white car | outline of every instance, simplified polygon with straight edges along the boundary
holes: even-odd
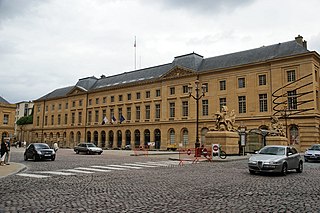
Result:
[[[304,158],[305,162],[312,161],[319,161],[320,159],[320,144],[316,144],[312,145],[309,149],[307,149],[304,155]]]
[[[256,172],[267,173],[280,173],[286,175],[289,170],[295,170],[299,173],[301,173],[303,169],[303,162],[302,158],[295,148],[290,146],[271,145],[264,147],[255,154],[250,157],[248,163],[249,170],[250,174],[255,174]]]
[[[74,152],[75,150],[76,154],[79,154],[81,152],[88,154],[94,154],[96,153],[100,155],[103,151],[101,148],[96,146],[95,144],[91,143],[81,143],[79,144],[75,147],[74,148]]]

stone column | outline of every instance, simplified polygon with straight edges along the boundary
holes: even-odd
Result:
[[[219,144],[221,145],[221,149],[226,152],[227,155],[230,155],[239,154],[239,146],[238,142],[239,140],[239,136],[237,132],[223,131],[208,131],[205,136],[206,138],[206,142],[205,146],[211,148],[211,145],[214,144]]]

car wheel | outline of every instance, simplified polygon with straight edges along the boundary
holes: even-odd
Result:
[[[90,155],[91,154],[90,151],[87,151],[87,154]]]
[[[100,155],[103,153],[101,152],[97,153]]]
[[[255,174],[255,171],[253,170],[249,170],[250,174],[253,175]]]
[[[26,153],[24,156],[24,161],[27,161],[28,159]]]
[[[282,175],[285,175],[283,176],[287,175],[288,170],[287,163],[284,163],[282,167],[282,172],[281,170]]]
[[[306,162],[308,162],[308,160],[306,159],[303,160]]]
[[[76,150],[76,154],[79,154],[79,150]]]
[[[50,160],[54,161],[55,159],[55,157],[51,157],[53,158]]]
[[[303,169],[303,165],[302,161],[300,161],[297,169],[295,170],[299,173],[302,173]]]
[[[32,157],[33,161],[37,161],[36,155],[33,155],[33,159]]]

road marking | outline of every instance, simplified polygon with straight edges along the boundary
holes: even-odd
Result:
[[[108,166],[92,166],[90,167],[99,168],[105,169],[116,170],[128,170],[124,168],[119,168]]]
[[[56,171],[38,171],[35,173],[43,173],[47,174],[45,173],[49,174],[60,175],[68,176],[73,175],[77,175],[73,173],[62,172]]]
[[[119,165],[107,165],[113,167],[127,168],[138,169],[143,169],[140,167],[131,166]]]
[[[111,172],[111,170],[96,169],[94,168],[78,167],[74,169],[79,170],[86,170],[90,171],[105,172]]]
[[[95,172],[86,171],[84,171],[73,169],[67,169],[69,170],[65,170],[68,171],[78,173],[90,174]]]
[[[150,168],[159,167],[155,165],[142,164],[140,163],[133,163],[135,164],[131,163],[126,163],[124,165],[133,166],[144,167],[148,167]]]
[[[52,176],[41,175],[35,174],[21,173],[23,174],[17,174],[17,175],[25,177],[42,178],[47,178]]]

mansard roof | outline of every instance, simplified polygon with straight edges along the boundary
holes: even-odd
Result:
[[[171,63],[161,65],[123,73],[107,77],[103,75],[99,79],[94,76],[80,79],[79,80],[76,85],[68,87],[57,89],[37,100],[43,100],[67,96],[75,87],[84,88],[87,92],[91,92],[95,90],[113,87],[123,85],[151,80],[158,80],[176,67],[182,68],[186,68],[186,70],[191,70],[195,72],[214,71],[214,70],[230,68],[238,66],[262,62],[275,59],[301,54],[309,52],[306,47],[306,42],[302,41],[302,37],[298,36],[295,40],[276,44],[239,52],[208,58],[204,58],[200,55],[196,53],[192,53],[175,57]]]
[[[9,104],[11,104],[9,102],[2,97],[0,95],[0,103]]]

